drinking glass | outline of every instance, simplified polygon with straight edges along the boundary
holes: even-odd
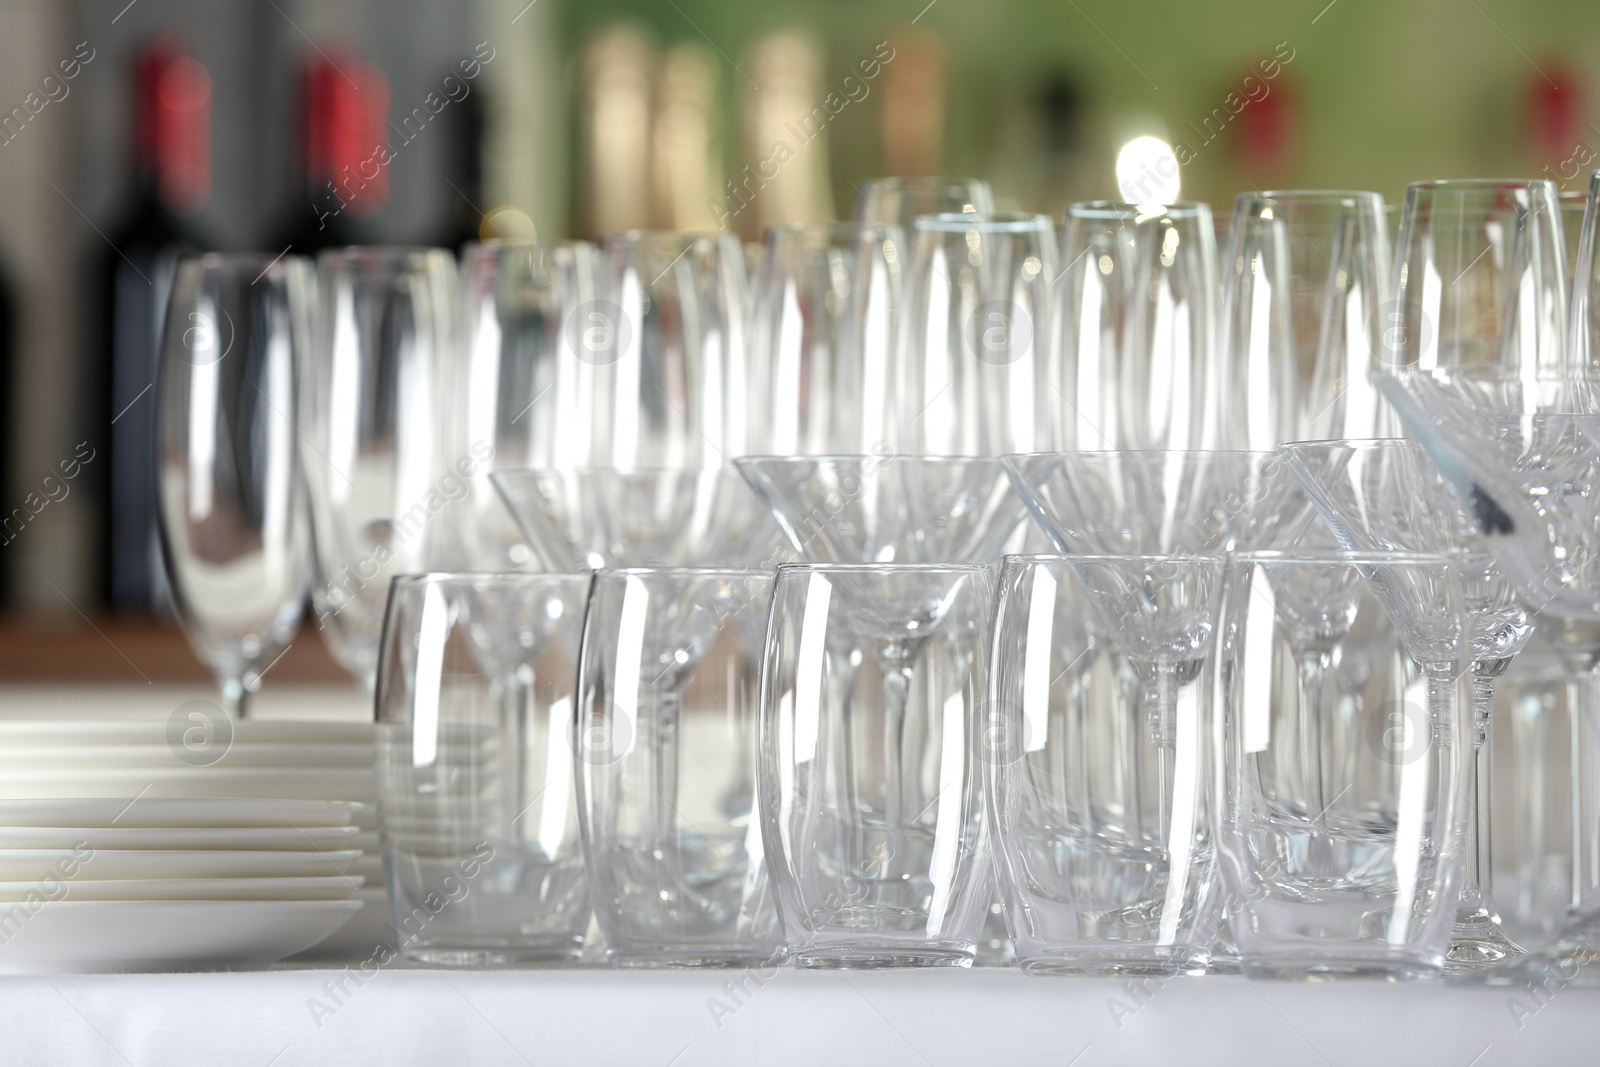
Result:
[[[574,722],[578,648],[590,575],[435,573],[394,578],[385,619],[376,698],[378,725],[377,785],[380,829],[393,917],[406,958],[433,964],[474,965],[572,959],[580,952],[589,915],[574,779]]]
[[[1567,365],[1576,372],[1589,373],[1600,363],[1600,303],[1595,300],[1595,287],[1600,284],[1600,276],[1595,269],[1596,241],[1595,228],[1600,225],[1600,209],[1594,206],[1600,202],[1600,171],[1596,171],[1580,212],[1574,212],[1574,201],[1562,193],[1561,205],[1572,280],[1567,324],[1568,356]]]
[[[1224,381],[1214,338],[1218,285],[1213,223],[1209,206],[1200,202],[1157,206],[1098,201],[1075,204],[1068,208],[1063,238],[1052,366],[1058,385],[1051,392],[1058,449],[1184,450],[1222,448],[1226,441],[1221,409]]]
[[[917,217],[912,226],[910,271],[892,391],[889,445],[901,455],[990,455],[1048,447],[1054,437],[1049,425],[1052,364],[1049,358],[1056,248],[1056,233],[1047,215],[954,213]]]
[[[1247,976],[1272,979],[1372,974],[1395,979],[1439,975],[1453,928],[1465,807],[1457,796],[1467,757],[1461,738],[1467,721],[1466,653],[1455,577],[1447,555],[1334,552],[1241,552],[1228,565],[1221,696],[1225,726],[1225,795],[1218,837],[1230,922]],[[1325,669],[1305,673],[1299,665],[1311,656]],[[1387,643],[1403,656],[1374,654]]]
[[[490,469],[538,467],[567,468],[590,464],[590,418],[604,366],[598,361],[606,350],[598,248],[584,243],[521,246],[497,242],[470,245],[463,254],[459,275],[460,309],[457,318],[460,367],[452,384],[464,394],[450,409],[463,423],[455,435],[471,449],[491,452],[471,479],[463,532],[466,560],[474,567],[488,570],[529,569],[534,557],[487,476]]]
[[[589,414],[591,441],[589,465],[623,468],[715,468],[746,452],[747,408],[751,397],[746,348],[748,302],[742,245],[733,235],[635,231],[607,238],[603,246],[606,286],[600,301],[583,315],[596,348],[592,357],[600,368],[597,402]]]
[[[291,643],[302,613],[308,569],[304,505],[293,414],[297,385],[296,359],[306,348],[312,286],[309,267],[302,259],[244,255],[208,255],[180,262],[168,305],[157,391],[159,536],[178,618],[195,653],[218,676],[225,710],[234,718],[242,717],[263,673]]]
[[[887,225],[822,222],[783,225],[767,230],[762,271],[757,275],[750,332],[752,389],[756,400],[747,442],[752,451],[768,454],[851,454],[869,451],[885,441],[884,417],[892,398],[890,381],[908,253],[902,231]]]
[[[461,423],[448,410],[451,395],[455,264],[449,253],[439,249],[355,247],[326,251],[319,257],[317,314],[298,404],[302,462],[308,490],[314,550],[312,602],[318,626],[339,664],[371,690],[390,577],[453,565],[459,552],[457,505],[469,495],[469,480],[488,457],[452,436]]]
[[[1489,829],[1492,718],[1495,682],[1525,645],[1532,630],[1530,616],[1494,562],[1481,536],[1421,446],[1406,439],[1361,441],[1303,442],[1281,446],[1282,454],[1344,546],[1354,550],[1452,552],[1461,575],[1473,673],[1472,756],[1465,785],[1467,811],[1466,860],[1456,925],[1446,969],[1450,973],[1467,973],[1521,954],[1522,949],[1503,932],[1490,890],[1493,863]]]
[[[590,595],[579,662],[577,773],[583,847],[598,924],[611,962],[627,966],[755,965],[775,958],[784,944],[764,865],[756,803],[757,688],[754,673],[725,670],[727,654],[761,632],[772,584],[767,571],[644,568],[598,571]]]
[[[982,566],[786,564],[777,571],[766,638],[760,710],[758,794],[764,846],[788,946],[803,967],[969,966],[992,897],[978,768],[990,578]]]
[[[1582,190],[1563,190],[1558,194],[1563,242],[1563,246],[1567,277],[1573,286],[1573,293],[1577,291],[1577,277],[1583,237],[1586,230],[1587,210],[1592,193]],[[1589,188],[1593,189],[1594,183],[1592,178]]]
[[[1557,373],[1566,360],[1564,339],[1568,292],[1557,193],[1552,182],[1477,179],[1412,183],[1408,188],[1394,260],[1395,297],[1388,307],[1375,367],[1432,369],[1458,367],[1498,368],[1522,374]]]
[[[1034,974],[1161,975],[1204,972],[1220,926],[1215,853],[1214,649],[1222,560],[1122,557],[1007,556],[1000,572],[983,752],[990,825],[1001,892],[1021,966]],[[1131,674],[1171,653],[1174,636],[1183,647],[1171,721],[1150,718]]]
[[[855,217],[858,222],[873,224],[888,224],[899,228],[902,233],[910,234],[913,220],[920,216],[951,213],[992,213],[995,209],[992,190],[987,182],[978,179],[942,177],[885,177],[866,182],[860,191]]]
[[[1389,249],[1382,198],[1374,192],[1286,191],[1242,194],[1236,200],[1231,242],[1223,261],[1223,291],[1219,331],[1220,358],[1224,366],[1223,423],[1231,447],[1268,451],[1282,442],[1334,438],[1366,438],[1378,433],[1383,409],[1367,374],[1381,342],[1380,302],[1389,299]]]

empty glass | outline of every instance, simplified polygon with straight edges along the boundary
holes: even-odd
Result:
[[[347,248],[324,252],[318,259],[318,296],[314,340],[301,381],[298,419],[314,541],[313,606],[319,628],[339,664],[371,688],[390,577],[452,566],[459,550],[457,513],[451,509],[469,495],[469,480],[486,459],[484,446],[474,452],[450,435],[458,422],[450,416],[452,354],[455,263],[443,249]]]
[[[856,209],[856,220],[863,223],[892,225],[909,235],[913,220],[919,216],[949,213],[989,213],[995,210],[992,190],[987,182],[978,179],[943,177],[884,177],[867,182],[861,187]]]
[[[1050,346],[1057,238],[1049,218],[1043,215],[957,213],[918,217],[912,225],[911,255],[896,369],[892,384],[888,444],[901,455],[990,455],[1048,447],[1053,437],[1049,424],[1052,401]]]
[[[783,949],[783,937],[768,885],[756,811],[757,686],[754,673],[726,670],[728,658],[762,631],[772,581],[767,572],[653,568],[598,571],[589,600],[579,664],[578,789],[583,844],[596,916],[611,961],[620,965],[655,966],[751,965],[770,960]]]
[[[1566,193],[1561,196],[1564,230],[1572,268],[1571,293],[1567,326],[1568,353],[1567,366],[1591,375],[1600,360],[1600,302],[1595,299],[1595,288],[1600,285],[1600,273],[1595,270],[1595,256],[1598,251],[1595,229],[1600,225],[1600,170],[1591,181],[1589,194],[1582,198],[1581,207],[1575,213],[1573,200]]]
[[[1204,972],[1219,926],[1214,826],[1216,774],[1213,709],[1216,613],[1220,604],[1221,560],[1007,556],[999,578],[983,756],[997,875],[1019,961],[1029,973],[1164,974]],[[1171,716],[1147,701],[1145,680],[1175,636],[1184,647],[1171,685]]]
[[[1232,447],[1266,451],[1285,441],[1370,437],[1379,431],[1380,398],[1367,377],[1384,328],[1378,305],[1389,298],[1389,247],[1381,197],[1374,192],[1288,191],[1239,195],[1236,204],[1231,243],[1223,260],[1223,292],[1219,335],[1220,357],[1227,370],[1223,393],[1224,425]]]
[[[1182,203],[1163,207],[1107,202],[1085,202],[1068,207],[1061,251],[1053,366],[1060,388],[1051,394],[1058,448],[1166,450],[1223,448],[1226,436],[1221,420],[1223,377],[1214,338],[1218,285],[1213,223],[1208,204]]]
[[[1458,795],[1465,768],[1469,676],[1458,590],[1449,557],[1399,553],[1265,552],[1236,554],[1229,562],[1224,629],[1225,798],[1219,836],[1230,921],[1247,976],[1280,978],[1351,975],[1430,977],[1440,974],[1454,926],[1465,806]]]
[[[884,418],[892,398],[890,381],[908,253],[902,231],[892,226],[823,222],[785,225],[767,230],[762,270],[757,274],[750,333],[753,403],[747,441],[750,450],[768,454],[849,454],[869,451],[885,441]]]
[[[984,830],[978,764],[990,582],[988,569],[978,566],[789,564],[779,568],[772,596],[762,677],[758,790],[763,840],[788,945],[803,967],[969,966],[992,894]]]
[[[183,261],[177,270],[168,307],[157,394],[157,516],[164,559],[178,617],[195,652],[218,676],[226,710],[236,719],[245,713],[248,697],[260,687],[260,674],[287,648],[300,622],[308,572],[308,549],[293,411],[297,389],[297,360],[306,349],[312,285],[308,264],[295,257],[211,255]]]
[[[377,787],[380,831],[394,922],[407,958],[434,964],[482,964],[574,959],[581,949],[589,915],[574,779],[574,721],[578,647],[590,575],[470,574],[402,575],[393,580],[384,629],[376,699],[378,726]]]

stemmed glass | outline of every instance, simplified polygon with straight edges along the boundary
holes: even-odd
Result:
[[[896,225],[904,234],[909,234],[913,220],[919,216],[949,213],[989,213],[995,210],[992,190],[987,182],[978,179],[951,177],[886,177],[867,182],[860,190],[855,217],[859,223]]]
[[[452,385],[463,394],[450,408],[462,424],[453,434],[472,448],[493,450],[470,481],[469,522],[462,523],[467,562],[487,571],[528,568],[532,555],[487,476],[489,469],[575,466],[589,463],[588,414],[593,408],[607,342],[598,248],[581,243],[548,245],[476,244],[465,249],[459,271],[460,307],[457,322],[460,367]]]
[[[1223,292],[1219,331],[1220,357],[1226,369],[1222,419],[1234,447],[1265,450],[1287,441],[1369,437],[1378,432],[1381,404],[1367,374],[1379,346],[1382,324],[1377,305],[1389,296],[1389,246],[1382,198],[1374,192],[1290,191],[1242,194],[1237,199],[1228,252],[1223,259]]]
[[[1182,203],[1161,207],[1110,202],[1085,202],[1069,206],[1062,246],[1049,404],[1054,405],[1055,447],[1070,449],[1216,449],[1226,444],[1221,417],[1222,368],[1217,361],[1214,332],[1218,286],[1214,229],[1208,204]]]
[[[953,213],[918,217],[913,224],[910,271],[891,400],[895,410],[887,443],[900,454],[990,456],[1045,447],[1051,443],[1049,338],[1052,328],[1056,235],[1050,220],[1044,215]]]
[[[747,443],[753,452],[782,455],[856,453],[867,452],[885,440],[883,422],[892,394],[891,374],[908,253],[902,232],[896,227],[878,224],[820,222],[790,224],[769,229],[752,300],[750,375],[754,398]]]
[[[1463,586],[1463,601],[1473,672],[1472,752],[1466,783],[1468,825],[1466,867],[1446,971],[1464,973],[1523,953],[1503,930],[1491,894],[1492,861],[1488,825],[1491,721],[1496,678],[1505,672],[1532,632],[1530,617],[1492,560],[1483,539],[1419,444],[1406,440],[1391,440],[1299,442],[1281,446],[1281,453],[1343,545],[1349,549],[1451,552]]]
[[[1535,962],[1571,962],[1577,974],[1562,977],[1591,983],[1597,976],[1591,962],[1600,946],[1600,825],[1600,792],[1594,788],[1596,667],[1600,665],[1600,524],[1595,523],[1596,499],[1600,497],[1600,396],[1595,378],[1576,375],[1565,378],[1520,377],[1499,372],[1465,373],[1404,368],[1377,373],[1376,382],[1432,458],[1484,536],[1497,561],[1539,619],[1566,668],[1574,763],[1573,908],[1559,941],[1537,953]]]
[[[167,310],[157,390],[158,530],[178,617],[193,648],[218,676],[225,710],[235,719],[243,717],[263,673],[291,643],[302,613],[308,569],[303,490],[296,455],[297,442],[293,415],[297,386],[297,358],[307,346],[312,283],[308,265],[296,256],[210,255],[182,261],[177,270]]]
[[[372,687],[390,577],[450,566],[459,551],[457,513],[451,508],[469,494],[468,480],[487,457],[482,446],[475,453],[452,435],[461,427],[448,411],[451,389],[455,264],[450,254],[440,249],[354,247],[327,251],[319,257],[317,313],[298,403],[302,462],[306,474],[314,540],[313,608],[335,659],[368,688]]]

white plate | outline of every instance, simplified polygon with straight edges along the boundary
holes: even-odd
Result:
[[[29,973],[192,969],[199,967],[261,966],[295,954],[323,941],[365,909],[360,899],[329,901],[65,901],[43,904],[35,911],[11,909],[9,937],[0,944],[0,973]]]
[[[256,900],[346,900],[364,883],[361,878],[348,876],[302,877],[144,879],[94,880],[80,877],[44,884],[39,881],[0,881],[0,931],[4,926],[4,917],[11,912],[4,904],[42,900],[48,902],[54,896],[64,900]]]
[[[0,719],[0,739],[7,745],[19,743],[69,745],[88,741],[93,744],[166,744],[169,726],[168,719],[101,718],[47,719]],[[231,723],[233,743],[373,744],[376,736],[376,724],[343,722],[247,720]]]
[[[176,769],[154,769],[140,773],[119,769],[93,774],[79,768],[69,772],[0,770],[0,798],[21,798],[142,796],[160,798],[216,798],[334,800],[371,802],[376,798],[371,770],[311,769],[294,771],[211,768]]]
[[[364,906],[358,914],[329,937],[304,953],[303,957],[324,960],[337,957],[354,961],[366,961],[379,954],[380,946],[386,946],[398,956],[399,940],[390,919],[390,907],[386,891],[382,888],[362,888],[350,900],[363,902]]]
[[[179,798],[156,798],[135,793],[87,798],[63,797],[24,799],[0,799],[0,827],[81,827],[86,826],[136,828],[332,827],[348,825],[364,812],[364,805],[341,801],[232,798],[189,799]],[[370,811],[364,817],[369,820],[375,817]]]
[[[221,850],[354,850],[376,852],[378,848],[376,834],[365,832],[355,825],[304,828],[226,827],[128,828],[117,827],[0,827],[0,849],[73,849],[81,844],[97,850],[176,849]]]
[[[344,744],[246,744],[236,743],[213,752],[176,750],[164,743],[48,745],[14,744],[0,733],[0,767],[7,771],[50,770],[75,770],[81,772],[90,767],[124,767],[183,770],[205,767],[232,768],[295,769],[322,767],[368,769],[376,763],[376,749],[374,745]]]
[[[0,850],[0,881],[37,882],[52,874],[74,887],[81,882],[123,879],[184,879],[309,877],[351,874],[367,878],[369,870],[350,870],[364,855],[358,850],[325,851],[161,850],[100,850],[86,848],[76,851],[48,850]]]

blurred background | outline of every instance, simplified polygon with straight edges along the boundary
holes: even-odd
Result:
[[[1563,0],[1349,0],[1117,3],[1112,0],[790,0],[782,5],[729,0],[0,0],[0,470],[0,546],[7,639],[0,639],[0,675],[86,669],[39,635],[100,631],[98,664],[132,678],[127,645],[166,615],[148,505],[155,329],[174,248],[302,251],[355,242],[459,244],[482,237],[591,237],[632,227],[733,230],[752,240],[771,223],[850,215],[860,182],[879,174],[962,174],[989,180],[1002,207],[1059,213],[1073,199],[1116,197],[1118,151],[1137,136],[1158,136],[1176,151],[1183,198],[1208,200],[1225,216],[1239,190],[1306,187],[1374,189],[1396,204],[1410,179],[1475,176],[1544,176],[1577,191],[1600,162],[1594,95],[1600,83],[1600,8]]]

